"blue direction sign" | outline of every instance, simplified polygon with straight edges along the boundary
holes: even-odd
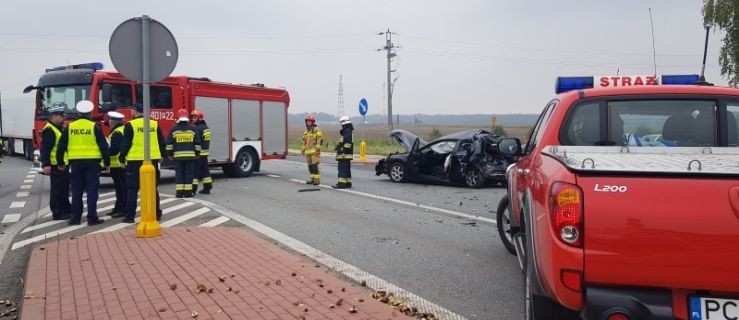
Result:
[[[363,116],[367,114],[368,108],[368,103],[366,99],[364,98],[362,98],[359,103],[358,109],[359,107],[359,113]]]

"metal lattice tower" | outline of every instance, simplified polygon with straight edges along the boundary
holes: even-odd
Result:
[[[337,113],[337,117],[341,117],[344,113],[344,103],[343,84],[343,80],[342,75],[340,75],[339,80],[338,94]]]

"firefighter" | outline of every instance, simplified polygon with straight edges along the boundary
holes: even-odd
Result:
[[[339,189],[350,188],[352,187],[351,176],[351,161],[353,158],[353,131],[354,129],[350,119],[348,116],[341,116],[339,122],[342,126],[340,130],[340,137],[336,146],[336,159],[338,163],[338,183],[333,187]]]
[[[201,149],[200,140],[197,130],[194,126],[189,124],[190,119],[189,114],[186,109],[180,109],[177,113],[178,121],[168,134],[166,149],[169,159],[174,161],[175,167],[176,198],[188,198],[193,197],[193,181],[195,169],[195,162],[199,155]]]
[[[192,111],[191,115],[191,119],[197,130],[201,140],[201,150],[200,155],[196,161],[195,168],[195,176],[193,182],[193,193],[197,191],[198,186],[198,182],[202,182],[204,188],[199,192],[202,194],[210,194],[212,189],[212,180],[208,164],[209,149],[211,134],[210,130],[205,121],[203,112],[197,109]]]
[[[119,156],[119,160],[122,166],[126,171],[127,197],[125,209],[125,216],[122,222],[134,224],[139,190],[139,171],[143,163],[144,157],[144,111],[142,103],[135,103],[132,109],[133,113],[133,119],[124,126],[124,137]],[[156,183],[157,187],[160,178],[159,163],[166,152],[165,147],[165,140],[156,120],[149,119],[150,130],[149,134],[150,140],[150,159],[156,171]],[[157,220],[161,220],[162,212],[160,206],[160,199],[158,189],[156,189],[156,214]]]
[[[101,160],[106,171],[109,172],[110,160],[108,150],[108,144],[100,126],[90,119],[90,114],[93,110],[94,106],[91,101],[83,100],[76,104],[76,111],[80,113],[80,118],[70,123],[61,135],[57,149],[57,162],[59,170],[66,170],[65,155],[68,159],[71,171],[72,199],[69,225],[80,225],[83,208],[83,193],[87,193],[87,225],[96,225],[105,222],[97,216],[97,206],[99,186],[99,177],[101,166]]]
[[[306,156],[309,172],[309,179],[305,181],[307,184],[320,185],[320,180],[319,164],[320,162],[320,149],[323,142],[322,133],[321,129],[315,124],[315,116],[309,113],[305,118],[306,129],[304,132],[301,151],[301,155]]]
[[[109,148],[109,153],[111,158],[110,165],[110,175],[114,183],[116,199],[114,209],[108,214],[115,218],[123,217],[125,208],[127,188],[126,185],[126,176],[125,169],[122,168],[119,159],[119,155],[123,139],[124,131],[124,115],[118,112],[112,111],[108,113],[108,125],[111,130],[108,136]]]
[[[64,130],[63,125],[65,107],[61,106],[49,110],[49,118],[47,123],[41,133],[41,139],[40,158],[43,174],[50,177],[50,191],[49,206],[52,212],[52,216],[54,220],[66,220],[70,218],[71,206],[69,200],[69,184],[70,184],[68,168],[60,169],[57,160],[58,144]],[[67,164],[66,161],[62,164]]]

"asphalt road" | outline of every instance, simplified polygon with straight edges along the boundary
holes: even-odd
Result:
[[[498,201],[506,191],[502,188],[473,189],[450,186],[393,183],[385,176],[375,177],[373,165],[353,167],[353,188],[348,192],[310,186],[297,182],[306,178],[307,170],[301,157],[290,157],[285,160],[270,160],[262,163],[262,172],[246,179],[228,179],[218,170],[214,170],[215,187],[213,195],[197,197],[218,204],[298,240],[450,310],[470,319],[520,319],[523,311],[520,273],[515,257],[507,253],[500,243],[493,222]],[[0,166],[0,219],[6,214],[31,163],[12,157]],[[28,252],[21,249],[8,254],[0,267],[0,289],[0,296],[16,290],[5,290],[11,286],[21,285],[20,279],[24,276]],[[41,195],[31,196],[24,212],[29,214],[47,205],[48,179],[42,178],[34,182]],[[322,183],[332,186],[336,181],[336,166],[327,160],[322,166]],[[172,171],[164,171],[161,193],[173,188]],[[103,178],[103,188],[110,188],[109,179]]]

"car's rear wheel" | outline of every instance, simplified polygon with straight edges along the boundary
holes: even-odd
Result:
[[[388,169],[388,174],[390,178],[393,182],[403,182],[407,181],[407,173],[405,165],[399,162],[394,162],[392,163],[391,163]]]
[[[465,183],[468,187],[475,188],[480,188],[484,186],[485,184],[485,179],[483,175],[481,174],[479,170],[473,169],[472,170],[468,170],[465,174]]]
[[[502,243],[506,249],[510,254],[516,255],[515,247],[513,243],[513,238],[511,230],[511,211],[509,198],[507,196],[503,198],[499,204],[497,211],[496,218],[498,232]]]

